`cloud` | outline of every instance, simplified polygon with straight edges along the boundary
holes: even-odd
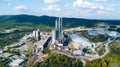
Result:
[[[110,0],[95,0],[93,1],[102,2],[106,2]]]
[[[82,5],[83,4],[83,0],[76,0],[73,4],[74,7],[78,7]]]
[[[98,14],[106,14],[106,12],[104,11],[97,11]]]
[[[24,12],[28,10],[29,9],[25,6],[21,5],[20,6],[16,6],[16,7],[12,9],[15,11],[20,12]]]
[[[97,15],[98,14],[106,16],[111,16],[105,11],[97,11]]]
[[[44,0],[44,3],[54,3],[59,2],[59,0]]]
[[[61,11],[61,8],[56,4],[52,5],[51,5],[46,8],[43,8],[43,10],[50,11]]]
[[[78,8],[82,9],[81,10],[80,14],[87,14],[88,12],[88,14],[92,13],[103,16],[109,16],[109,13],[107,12],[115,10],[111,7],[112,6],[106,7],[104,6],[94,2],[83,0],[77,0],[73,3],[73,7]],[[107,0],[101,0],[102,1],[109,1]],[[100,0],[96,0],[96,1],[100,1]]]
[[[79,7],[85,9],[91,9],[102,10],[106,9],[102,6],[88,1],[81,0],[77,0],[73,3],[73,7]]]

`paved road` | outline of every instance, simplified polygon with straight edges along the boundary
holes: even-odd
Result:
[[[115,41],[116,37],[112,40],[108,39],[108,41],[104,44],[105,46],[105,52],[102,56],[98,56],[94,57],[94,56],[89,60],[93,60],[105,57],[110,51],[108,47],[108,46],[111,42]]]
[[[37,57],[37,55],[33,54],[29,59],[27,63],[26,67],[31,67],[34,63]]]
[[[93,55],[87,54],[84,56],[73,56],[75,55],[68,53],[70,52],[57,51],[58,50],[54,51],[60,54],[63,54],[69,57],[73,57],[72,58],[74,57],[78,59],[82,60],[86,59],[91,61],[97,59],[105,57],[110,51],[109,52],[108,45],[112,42],[117,38],[112,39],[114,40],[110,40],[110,39],[107,41],[106,42],[104,45],[105,45],[105,53],[101,56],[97,55]]]
[[[106,52],[101,56],[98,58],[102,58],[106,56],[110,51],[108,47],[108,45],[114,41],[115,41],[116,38],[112,39],[114,40],[109,40],[108,38],[108,42],[104,44],[105,46],[105,48]]]

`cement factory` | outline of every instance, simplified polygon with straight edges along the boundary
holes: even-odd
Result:
[[[81,27],[76,28],[64,29],[63,24],[64,19],[60,18],[57,18],[55,22],[55,26],[53,30],[49,32],[47,31],[40,31],[39,29],[35,30],[30,34],[27,34],[21,38],[19,42],[16,43],[9,46],[5,46],[4,49],[4,50],[8,50],[6,49],[11,48],[10,50],[15,50],[13,51],[19,50],[20,52],[20,56],[14,55],[12,57],[10,54],[2,53],[1,57],[9,57],[14,60],[8,65],[12,67],[19,66],[26,62],[25,59],[20,59],[25,57],[25,54],[22,52],[28,51],[32,51],[31,55],[29,56],[33,57],[35,57],[39,58],[35,61],[42,61],[42,57],[44,57],[47,55],[45,54],[44,53],[46,48],[47,48],[51,51],[55,52],[59,54],[63,54],[68,56],[69,57],[73,57],[78,59],[87,60],[93,60],[98,59],[104,57],[107,53],[108,55],[109,51],[107,47],[108,44],[114,41],[120,41],[115,38],[120,37],[120,33],[119,33],[115,31],[111,31],[107,30],[111,27],[108,26],[94,27],[89,28]],[[106,50],[103,55],[97,52],[97,48],[104,45],[105,46],[105,50]],[[28,58],[31,59],[33,58]]]

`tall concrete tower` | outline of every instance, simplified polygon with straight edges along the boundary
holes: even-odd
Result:
[[[55,36],[56,38],[55,39],[59,42],[57,43],[63,44],[63,37],[64,39],[63,35],[62,24],[62,18],[60,18],[56,20],[55,25]]]

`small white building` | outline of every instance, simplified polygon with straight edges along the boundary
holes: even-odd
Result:
[[[74,50],[73,53],[73,55],[82,55],[82,50]]]
[[[7,58],[13,54],[9,53],[3,53],[2,56],[3,58]]]
[[[33,35],[31,34],[27,35],[26,35],[21,38],[20,41],[24,41],[23,42],[27,40],[29,41],[33,40]]]
[[[14,60],[8,65],[11,67],[22,67],[22,66],[26,61],[23,59],[16,59],[18,60]]]
[[[12,56],[13,59],[18,59],[20,57],[17,55]]]
[[[52,34],[52,44],[54,44],[56,40],[54,39],[56,38],[55,35],[55,31],[53,29]]]
[[[98,36],[98,33],[95,31],[88,31],[88,35],[93,36]]]
[[[3,50],[0,50],[0,54],[4,53],[3,52]]]
[[[59,46],[63,46],[63,44],[58,43],[57,45]]]

